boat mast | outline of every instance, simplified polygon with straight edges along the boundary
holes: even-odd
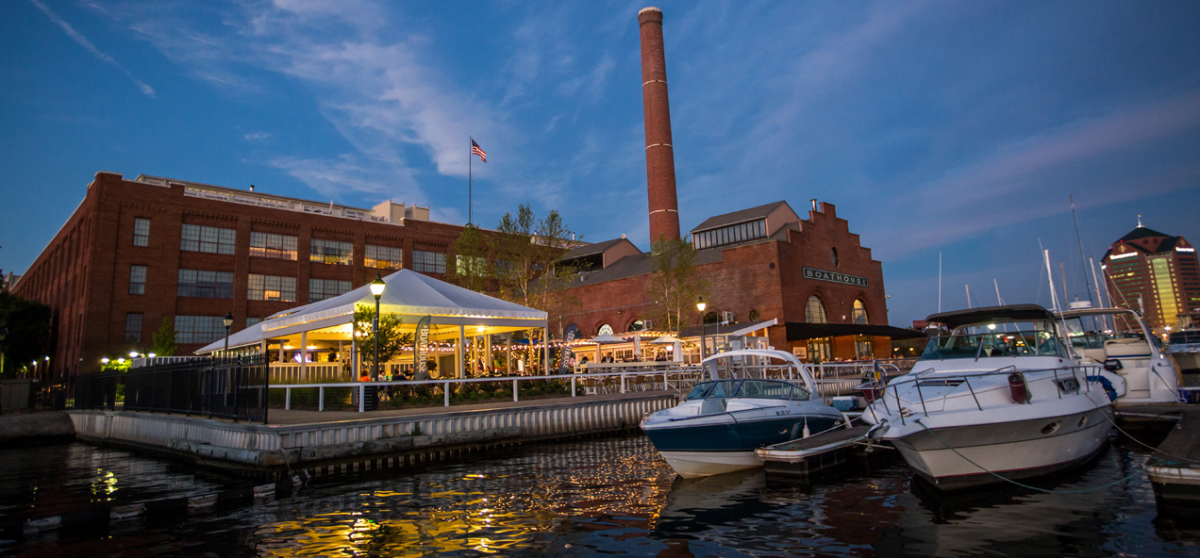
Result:
[[[1043,250],[1045,266],[1048,274],[1048,280],[1050,289],[1052,308],[1053,311],[1058,311],[1058,304],[1056,294],[1056,290],[1053,284],[1052,273],[1052,268],[1050,262],[1048,250]]]
[[[1073,201],[1073,196],[1069,196],[1070,202],[1080,254],[1081,264],[1086,267],[1085,257],[1075,207]],[[1085,289],[1087,290],[1088,300],[1092,302],[1092,298],[1090,286],[1086,283],[1086,274],[1084,278]],[[1097,297],[1099,297],[1099,291],[1097,286]],[[1095,302],[1099,305],[1099,299]]]

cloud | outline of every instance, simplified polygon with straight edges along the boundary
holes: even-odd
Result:
[[[155,98],[156,94],[153,88],[137,78],[127,69],[109,55],[101,51],[82,34],[43,3],[39,0],[29,0],[32,4],[46,15],[52,22],[60,27],[66,35],[90,52],[101,61],[118,69],[137,85],[139,89],[144,95]]]
[[[266,132],[254,132],[252,133],[248,133],[243,136],[243,139],[247,141],[259,141],[267,139],[272,135]]]

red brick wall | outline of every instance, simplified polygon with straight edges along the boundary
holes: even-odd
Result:
[[[98,172],[81,205],[13,289],[13,293],[49,304],[54,312],[55,350],[50,368],[57,374],[96,371],[102,356],[126,355],[132,349],[149,351],[153,336],[163,319],[181,315],[223,316],[232,310],[235,332],[245,327],[246,318],[263,318],[278,311],[308,303],[309,278],[348,280],[356,288],[374,279],[377,270],[364,268],[365,243],[404,248],[405,267],[411,267],[413,248],[447,252],[447,263],[452,266],[451,246],[462,228],[454,225],[408,220],[401,226],[184,196],[183,185],[169,187],[124,180],[120,174]],[[234,272],[233,299],[176,297],[180,268]],[[236,254],[222,255],[180,250],[183,223],[236,229]],[[296,302],[248,301],[248,277],[249,273],[297,277]],[[292,261],[249,257],[250,231],[298,236],[298,260]],[[353,265],[333,265],[309,262],[310,238],[350,241],[354,246]],[[135,346],[124,342],[126,313],[143,313],[142,341]],[[147,265],[146,294],[129,295],[130,265]],[[151,219],[148,247],[133,246],[134,218]],[[189,354],[202,345],[180,345],[177,354]]]

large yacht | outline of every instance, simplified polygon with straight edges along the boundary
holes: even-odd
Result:
[[[816,393],[814,381],[804,365],[792,354],[774,350],[736,350],[709,357],[702,362],[705,378],[692,389],[678,406],[653,413],[642,420],[641,426],[659,452],[678,474],[686,479],[761,467],[763,463],[755,453],[755,449],[826,431],[843,422],[844,418],[840,411],[826,404]]]
[[[1013,305],[940,313],[927,317],[927,322],[945,327],[944,334],[930,339],[925,351],[911,372],[888,383],[882,397],[872,402],[862,416],[869,423],[886,425],[878,429],[878,439],[892,443],[917,473],[943,490],[1036,476],[1071,467],[1093,458],[1104,446],[1112,424],[1113,406],[1099,382],[1087,379],[1099,374],[1100,366],[1078,364],[1066,344],[1061,342],[1054,314],[1037,305]]]

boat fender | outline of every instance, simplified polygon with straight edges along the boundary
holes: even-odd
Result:
[[[1086,380],[1091,381],[1098,382],[1101,386],[1111,402],[1115,401],[1119,396],[1111,380],[1103,375],[1095,375],[1093,376],[1088,376]]]
[[[1031,397],[1024,375],[1018,372],[1015,372],[1008,375],[1008,380],[1010,395],[1014,403],[1021,404],[1030,403]]]

